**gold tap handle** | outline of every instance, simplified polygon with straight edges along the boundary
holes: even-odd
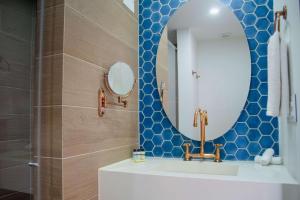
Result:
[[[182,146],[185,146],[184,160],[187,161],[191,160],[189,148],[190,148],[191,144],[187,143],[186,143]]]
[[[189,147],[192,145],[190,143],[186,143],[182,145],[185,147],[187,153],[188,151],[189,153]]]
[[[201,111],[200,109],[200,114],[203,120],[204,120],[204,123],[207,127],[208,123],[208,118],[207,111],[205,110]]]
[[[220,152],[220,147],[224,146],[221,144],[216,144],[215,147],[216,147],[215,154],[215,160],[213,161],[218,162],[222,162]]]

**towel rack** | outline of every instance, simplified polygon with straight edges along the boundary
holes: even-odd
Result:
[[[281,15],[286,21],[287,17],[287,9],[286,4],[281,11],[279,11],[275,12],[275,16],[274,27],[274,31],[276,31],[276,27],[279,33],[280,31],[280,21]]]

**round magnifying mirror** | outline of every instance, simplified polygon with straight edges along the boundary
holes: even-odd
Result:
[[[189,0],[181,8],[176,11],[169,21],[163,32],[158,49],[156,69],[158,85],[164,109],[169,118],[173,124],[181,133],[190,138],[196,140],[200,140],[200,132],[199,127],[193,127],[194,115],[195,111],[199,108],[203,110],[207,110],[208,116],[208,124],[206,127],[206,139],[211,140],[221,136],[231,129],[239,117],[246,102],[249,91],[251,72],[251,66],[250,53],[246,36],[240,22],[231,9],[226,6],[219,0]]]
[[[128,96],[133,89],[135,81],[134,73],[133,72],[131,68],[128,64],[122,62],[118,62],[111,66],[107,75],[107,84],[112,93],[119,96],[124,97]]]

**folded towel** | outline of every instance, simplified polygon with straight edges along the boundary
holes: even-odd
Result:
[[[267,148],[269,149],[266,149],[264,153],[262,155],[261,162],[260,160],[261,165],[265,166],[270,164],[272,160],[272,158],[274,154],[274,150],[271,148]]]
[[[283,159],[280,157],[272,157],[270,164],[275,165],[281,165],[283,163]],[[258,155],[254,158],[255,163],[261,164],[262,158],[262,156]]]
[[[280,59],[280,36],[278,32],[277,31],[270,37],[268,47],[268,59],[267,57],[268,63],[268,92],[267,111],[267,115],[272,116],[278,116],[280,112],[281,87],[281,80]]]
[[[272,157],[272,159],[271,164],[276,165],[281,165],[283,163],[283,159],[280,157]]]
[[[256,163],[259,163],[260,165],[262,157],[263,156],[257,155],[256,155],[254,159],[255,164]]]
[[[290,95],[289,78],[288,59],[288,46],[285,40],[282,39],[280,43],[280,56],[281,62],[280,60],[281,78],[281,98],[280,115],[283,117],[288,117],[289,113],[290,99]]]

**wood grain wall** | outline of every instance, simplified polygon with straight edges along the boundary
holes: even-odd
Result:
[[[137,78],[138,63],[137,47],[137,16],[132,14],[123,4],[121,0],[58,0],[46,2],[46,20],[43,72],[42,119],[42,162],[46,169],[42,174],[43,187],[42,191],[43,199],[87,200],[98,199],[97,182],[97,172],[99,167],[130,157],[131,151],[137,144],[138,128],[138,109],[137,84],[133,93],[129,98],[129,107],[125,108],[110,106],[102,118],[97,117],[97,93],[99,88],[103,86],[103,76],[110,66],[119,60],[131,65]]]

